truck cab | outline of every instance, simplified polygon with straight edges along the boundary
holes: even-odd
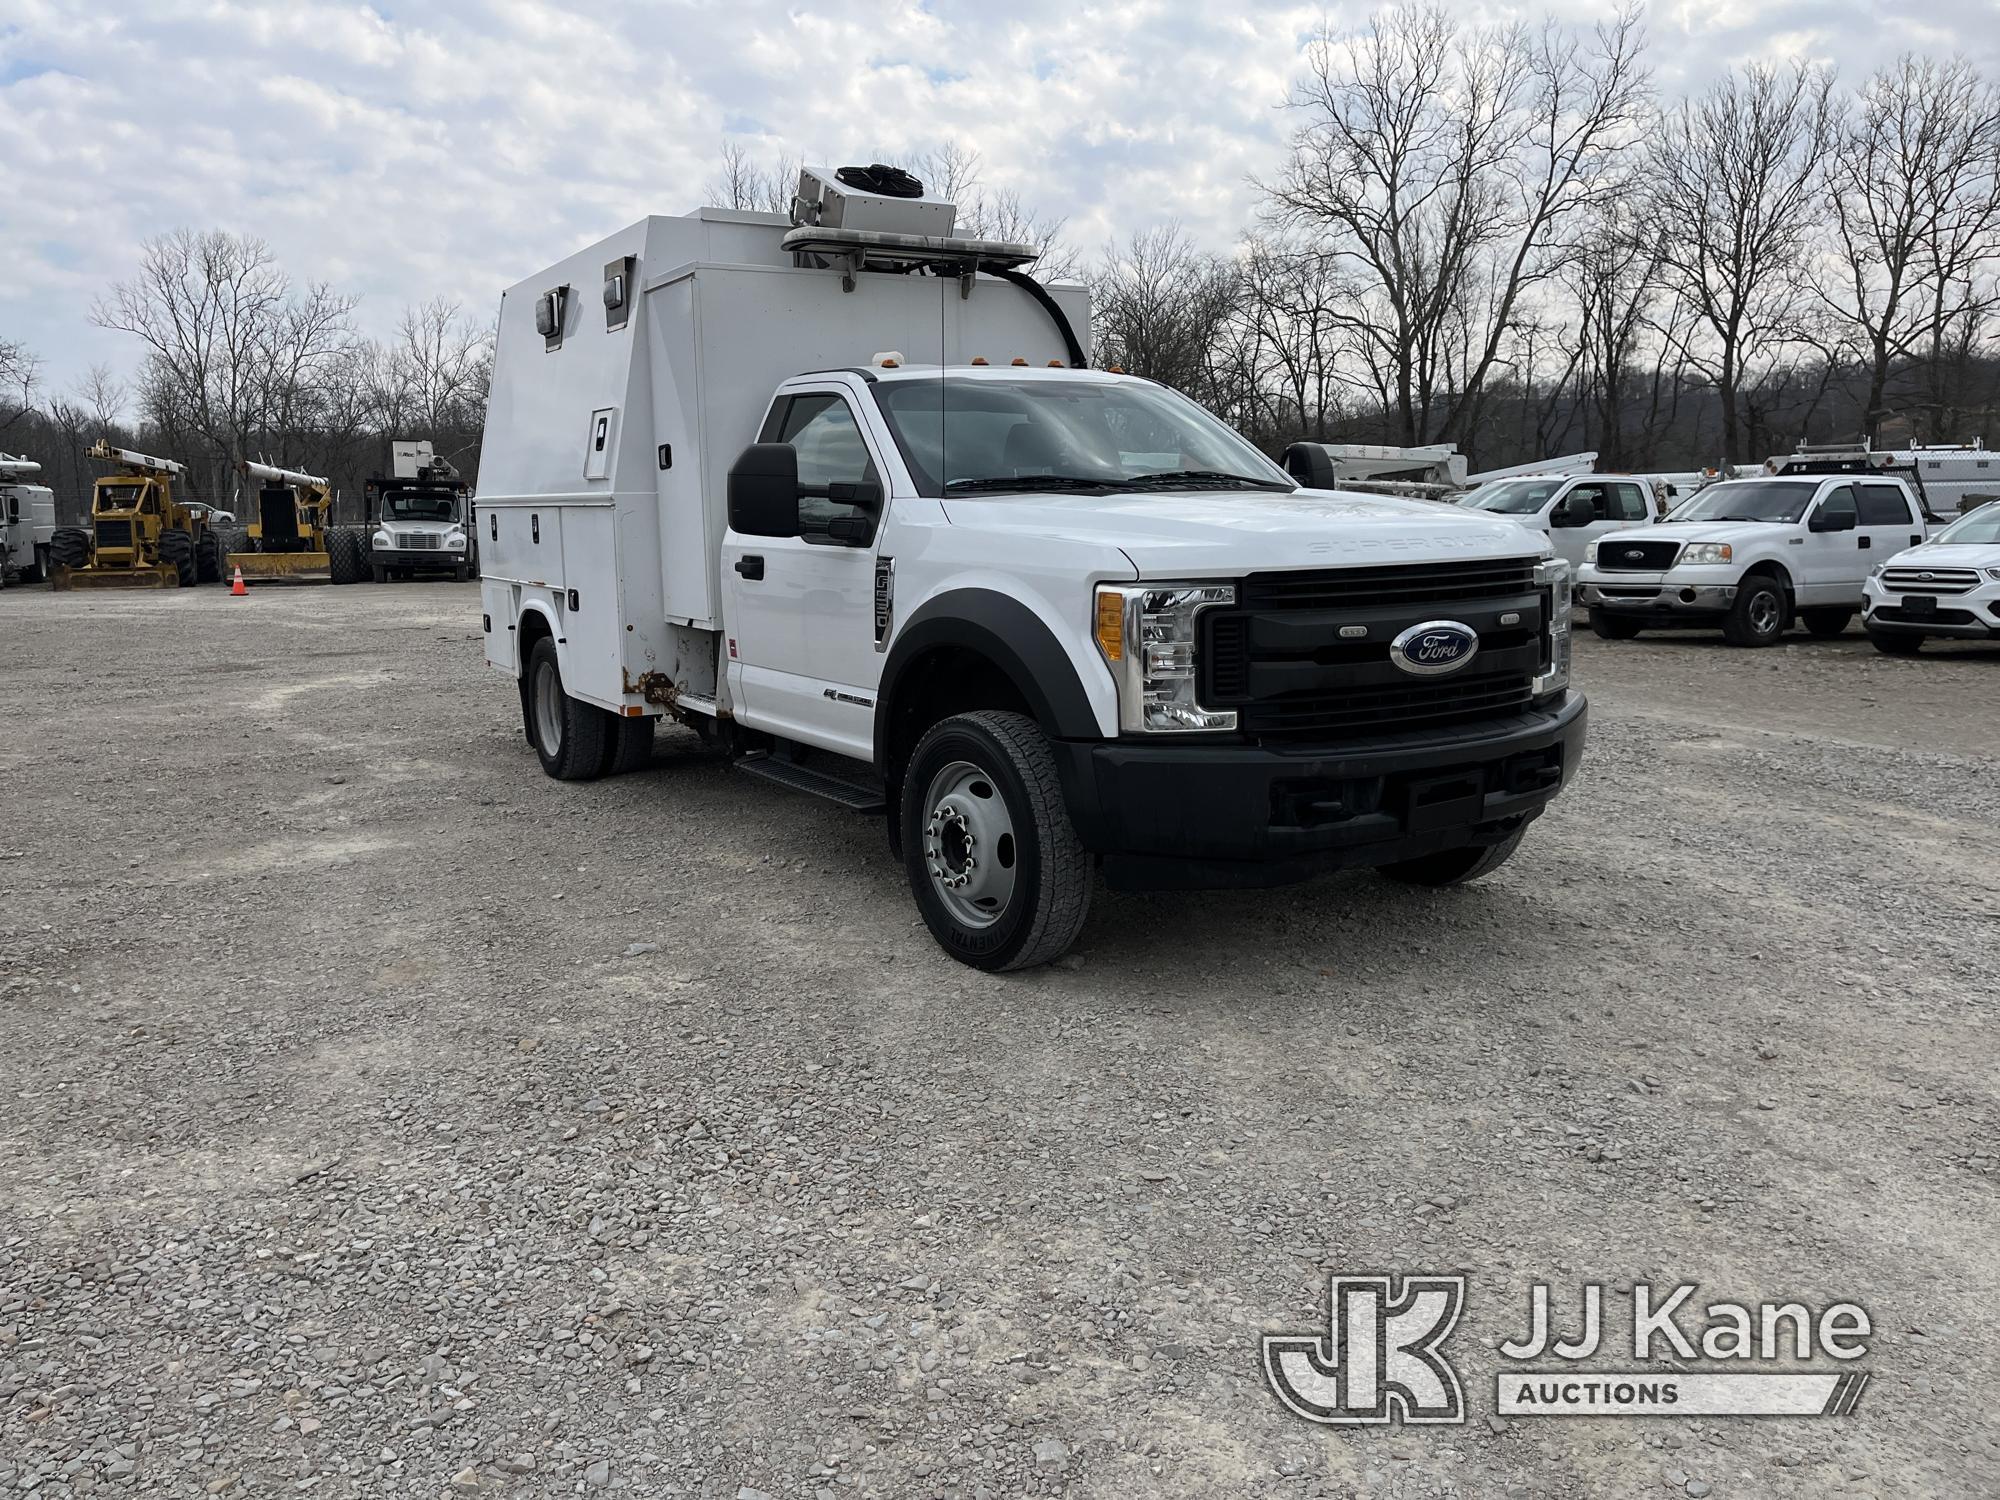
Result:
[[[42,581],[50,569],[49,548],[55,529],[55,508],[53,491],[31,480],[41,470],[37,461],[0,453],[0,587]]]
[[[549,775],[577,781],[644,766],[656,719],[667,715],[720,742],[760,782],[881,816],[927,926],[947,954],[981,969],[1016,969],[1057,957],[1079,932],[1097,878],[1127,889],[1278,885],[1337,867],[1370,866],[1416,884],[1455,884],[1496,870],[1576,770],[1586,707],[1568,685],[1568,571],[1543,540],[1511,522],[1428,502],[1307,489],[1195,402],[1150,381],[1090,366],[1085,292],[1031,281],[1032,247],[953,237],[948,205],[872,168],[805,171],[791,217],[718,210],[641,222],[506,293],[481,468],[480,551],[487,660],[517,682],[523,732]]]
[[[1839,636],[1862,606],[1865,580],[1878,561],[1923,541],[1928,526],[1917,496],[1901,477],[1887,473],[1783,471],[1710,485],[1674,509],[1662,523],[1640,530],[1615,530],[1588,544],[1577,584],[1595,633],[1606,639],[1629,639],[1649,628],[1718,628],[1734,646],[1775,645],[1796,620],[1818,637]]]
[[[1576,569],[1582,566],[1588,545],[1615,531],[1653,520],[1646,482],[1634,477],[1589,474],[1583,475],[1531,475],[1491,480],[1459,498],[1460,506],[1504,517],[1548,537],[1556,555]]]

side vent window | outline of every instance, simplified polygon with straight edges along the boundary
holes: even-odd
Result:
[[[538,299],[536,305],[536,330],[545,338],[545,350],[552,351],[561,346],[569,307],[569,286],[563,285],[544,292]]]

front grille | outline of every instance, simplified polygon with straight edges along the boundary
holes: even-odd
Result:
[[[1677,541],[1652,541],[1612,539],[1598,543],[1597,567],[1609,571],[1662,571],[1671,568],[1683,544]]]
[[[1239,589],[1242,607],[1204,611],[1197,644],[1197,697],[1205,708],[1237,711],[1240,732],[1259,739],[1303,739],[1430,729],[1515,713],[1530,703],[1534,675],[1541,669],[1548,593],[1534,584],[1534,559],[1251,575]],[[1460,621],[1479,634],[1480,649],[1463,670],[1439,681],[1418,679],[1394,665],[1388,646],[1402,630],[1439,617]]]
[[[1885,570],[1881,581],[1885,590],[1896,593],[1917,593],[1945,596],[1963,594],[1979,586],[1981,577],[1976,570],[1966,569],[1893,567]]]
[[[1968,625],[1981,623],[1971,610],[1940,608],[1922,613],[1915,613],[1900,607],[1886,606],[1878,609],[1870,616],[1871,620],[1916,625],[1935,624]]]
[[[1632,601],[1648,601],[1656,599],[1662,591],[1658,585],[1598,585],[1597,590],[1599,595],[1605,598]]]
[[[128,519],[100,520],[95,523],[95,541],[98,548],[125,549],[132,545],[132,522]]]
[[[443,533],[429,532],[411,532],[392,539],[401,549],[412,550],[434,550],[442,548],[444,539]]]
[[[1341,694],[1289,701],[1282,700],[1242,710],[1239,722],[1246,732],[1277,736],[1295,736],[1382,732],[1443,727],[1520,711],[1528,705],[1532,690],[1529,680],[1516,676],[1456,682],[1360,688]]]
[[[1453,603],[1528,593],[1533,587],[1534,559],[1255,574],[1245,578],[1241,598],[1246,609],[1367,608]]]

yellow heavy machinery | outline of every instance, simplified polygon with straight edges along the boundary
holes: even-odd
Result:
[[[59,527],[50,538],[52,586],[57,589],[110,587],[145,588],[183,587],[220,579],[220,547],[202,513],[176,500],[172,485],[185,469],[178,462],[114,447],[101,438],[87,453],[92,460],[112,466],[113,471],[94,480],[89,527]]]
[[[225,577],[240,570],[246,580],[347,583],[360,580],[358,576],[342,576],[355,571],[350,548],[329,545],[335,538],[330,523],[333,495],[326,478],[241,459],[235,465],[244,479],[257,485],[253,519],[244,531],[241,550],[231,550],[222,562]]]

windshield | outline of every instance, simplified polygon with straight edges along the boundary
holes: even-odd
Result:
[[[1253,488],[1290,491],[1295,485],[1252,445],[1191,401],[1150,382],[1077,379],[1003,379],[947,376],[882,382],[874,393],[923,495],[1062,490]]]
[[[144,487],[140,484],[99,484],[96,489],[96,508],[100,513],[132,509],[138,506]]]
[[[1462,497],[1459,502],[1463,506],[1512,515],[1537,513],[1563,483],[1562,478],[1524,478],[1491,482]]]
[[[402,491],[387,495],[384,500],[384,518],[394,520],[451,521],[457,517],[456,498],[448,492]]]
[[[1990,502],[1954,522],[1931,539],[1933,544],[1956,545],[2000,545],[2000,503]]]
[[[1817,488],[1817,481],[1771,480],[1727,481],[1710,486],[1672,511],[1665,520],[1673,522],[1752,521],[1790,523],[1799,521]]]

